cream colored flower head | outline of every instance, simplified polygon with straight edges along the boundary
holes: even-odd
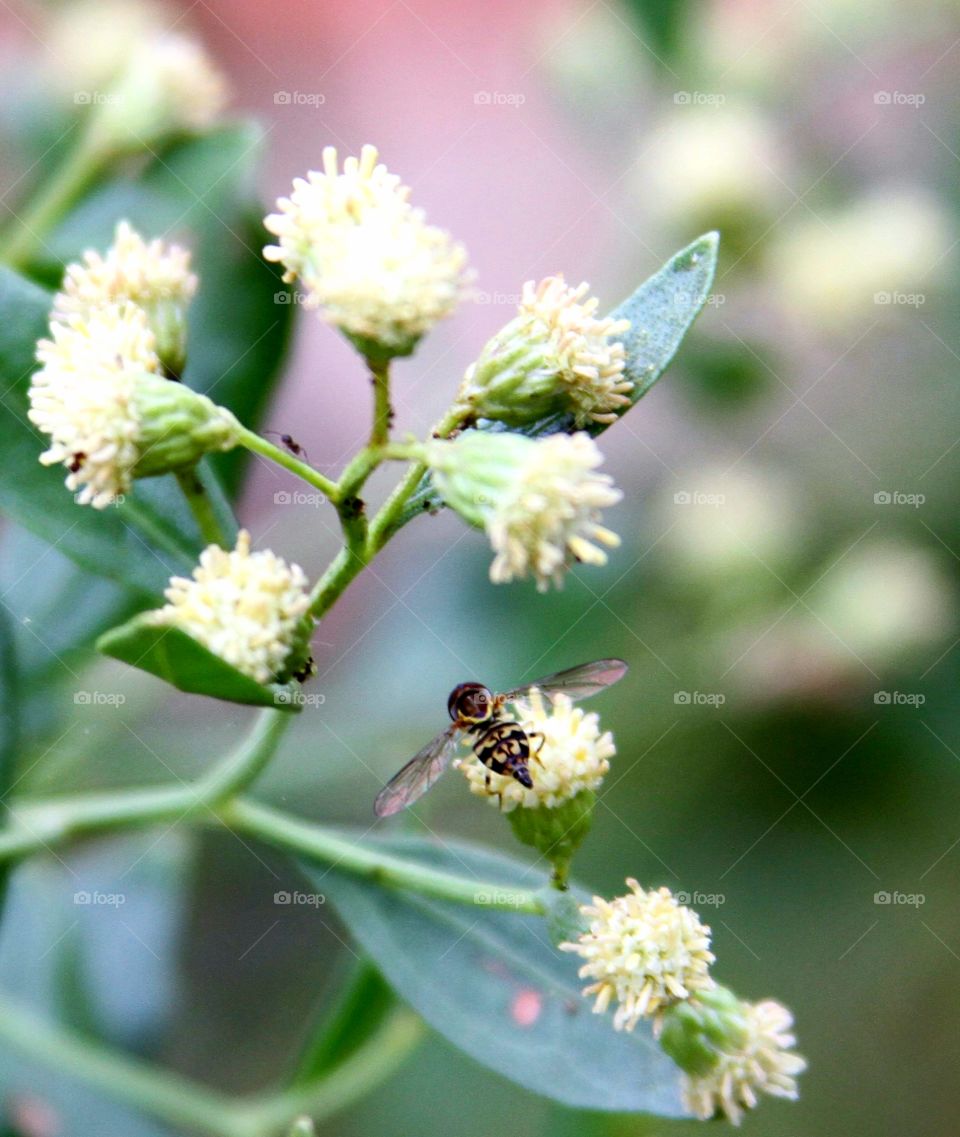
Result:
[[[172,134],[183,132],[201,132],[216,122],[228,99],[228,85],[201,45],[191,37],[166,32],[146,37],[129,56],[125,67],[110,86],[105,97],[91,109],[92,125],[97,146],[107,153],[139,152]]]
[[[352,337],[397,354],[408,353],[419,338],[458,304],[468,281],[465,250],[445,232],[426,223],[423,211],[410,206],[408,189],[378,161],[375,147],[363,146],[360,157],[347,157],[340,172],[335,147],[323,149],[323,171],[310,171],[305,179],[295,179],[290,196],[278,199],[278,212],[265,217],[265,227],[278,238],[278,243],[264,247],[264,257],[285,266],[285,281],[300,280],[308,292],[307,305],[321,308],[326,319]]]
[[[104,508],[130,489],[140,452],[141,420],[135,396],[138,376],[160,371],[154,337],[143,310],[131,303],[100,308],[51,325],[51,338],[39,341],[37,355],[42,367],[31,377],[29,420],[52,438],[52,444],[39,458],[44,465],[62,463],[68,468],[67,487],[76,494],[78,503]]]
[[[132,301],[144,309],[157,341],[155,349],[166,369],[178,376],[185,361],[186,335],[186,310],[197,288],[197,278],[190,270],[190,253],[176,245],[166,246],[159,238],[147,242],[124,220],[117,225],[113,244],[104,256],[91,250],[84,253],[83,262],[67,266],[61,290],[54,299],[53,320],[65,321],[73,314],[83,315],[100,306]]]
[[[513,776],[493,773],[473,755],[460,763],[460,768],[467,778],[472,792],[485,797],[505,813],[517,808],[558,807],[584,790],[594,790],[600,785],[609,768],[609,760],[616,752],[612,735],[600,730],[598,714],[586,713],[563,694],[554,695],[552,703],[534,688],[527,699],[515,705],[517,718],[528,733],[542,737],[533,739],[533,754],[528,765],[533,784],[532,788],[523,787]]]
[[[586,433],[558,434],[535,440],[516,434],[467,431],[450,441],[436,440],[426,446],[426,456],[438,490],[445,501],[468,521],[486,530],[496,555],[489,573],[495,584],[533,576],[540,592],[561,584],[572,562],[601,565],[608,560],[604,548],[618,546],[619,536],[600,524],[600,510],[617,503],[623,497],[609,476],[595,472],[604,458],[593,440]]]
[[[585,299],[589,286],[585,283],[570,288],[561,275],[544,278],[538,285],[530,280],[524,286],[518,315],[490,340],[466,373],[459,397],[476,416],[518,425],[532,422],[557,410],[572,414],[578,428],[592,422],[612,423],[629,404],[633,383],[625,374],[625,345],[620,339],[630,328],[630,321],[596,317],[597,298]]]
[[[117,224],[113,243],[105,255],[92,250],[84,252],[82,263],[68,264],[60,292],[55,296],[52,320],[65,321],[74,314],[84,315],[101,306],[132,301],[146,310],[159,301],[169,301],[186,307],[197,289],[197,278],[190,270],[190,253],[175,245],[166,246],[159,238],[146,242],[126,220]]]
[[[524,284],[519,315],[529,322],[530,334],[543,338],[549,357],[556,362],[557,375],[573,408],[578,427],[592,421],[611,424],[629,403],[633,384],[624,374],[625,346],[618,338],[629,330],[631,321],[624,319],[598,318],[595,313],[600,301],[595,297],[585,299],[590,287],[585,281],[576,287],[567,286],[562,275],[544,278],[537,286],[531,281]]]
[[[773,1000],[766,1000],[758,1003],[742,1005],[746,1028],[740,1044],[727,1051],[721,1049],[717,1063],[710,1072],[702,1076],[684,1075],[683,1094],[685,1106],[703,1121],[720,1115],[738,1126],[746,1110],[755,1108],[762,1093],[795,1101],[798,1095],[796,1078],[806,1067],[806,1061],[792,1050],[795,1044],[792,1015],[785,1007]]]
[[[590,922],[589,930],[581,934],[577,942],[560,944],[561,950],[576,952],[585,960],[578,975],[595,980],[582,992],[587,996],[595,995],[594,1011],[602,1014],[613,1001],[618,1005],[614,1014],[614,1029],[632,1030],[641,1018],[656,1017],[662,1009],[714,984],[708,970],[715,958],[710,951],[710,927],[701,924],[695,912],[678,903],[667,888],[645,891],[636,880],[628,878],[629,893],[610,902],[594,896],[593,905],[580,908]]]
[[[289,565],[269,550],[251,553],[249,532],[240,530],[235,550],[228,552],[213,544],[205,549],[190,579],[173,577],[165,594],[169,604],[152,614],[156,624],[180,628],[221,659],[263,685],[282,676],[289,658],[302,638],[303,620],[309,608],[306,576],[298,565]]]

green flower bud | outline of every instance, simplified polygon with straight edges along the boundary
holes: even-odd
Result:
[[[565,888],[572,859],[590,830],[596,797],[592,790],[585,790],[554,808],[541,807],[514,809],[507,816],[515,835],[521,842],[534,848],[552,864],[555,885]]]
[[[544,278],[536,287],[532,281],[525,284],[518,315],[490,340],[467,372],[458,399],[475,418],[485,418],[516,426],[532,423],[554,412],[572,413],[578,428],[592,422],[611,423],[629,404],[633,383],[624,375],[625,349],[621,337],[629,328],[629,320],[598,319],[594,314],[599,302],[594,298],[582,302],[589,285],[569,288],[561,276]]]
[[[728,989],[719,985],[698,993],[696,997],[670,1006],[663,1013],[660,1043],[666,1053],[687,1073],[701,1076],[706,1074],[718,1064],[720,1050],[740,1050],[747,1037],[746,1005]]]
[[[132,407],[140,425],[137,441],[138,457],[133,469],[133,477],[149,477],[183,469],[194,465],[205,453],[230,449],[237,443],[237,421],[231,413],[208,398],[181,384],[153,374],[144,373],[134,379]]]
[[[440,495],[469,523],[486,530],[496,555],[489,574],[496,583],[533,575],[539,590],[561,585],[566,570],[573,561],[604,565],[607,556],[599,545],[616,546],[620,538],[599,524],[600,509],[621,500],[609,477],[595,472],[603,457],[591,438],[583,433],[573,435],[559,434],[535,440],[517,434],[466,431],[452,440],[434,440],[426,445],[425,456]]]

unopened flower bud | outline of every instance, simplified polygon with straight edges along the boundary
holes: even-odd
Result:
[[[761,1093],[794,1100],[798,1097],[796,1078],[806,1067],[806,1061],[794,1052],[793,1020],[789,1010],[773,1000],[765,1000],[755,1004],[739,1000],[724,988],[716,987],[666,1011],[660,1044],[685,1072],[682,1096],[688,1109],[703,1120],[721,1116],[738,1126],[746,1110],[756,1107]]]
[[[608,476],[595,472],[603,457],[593,440],[585,433],[553,435],[536,441],[516,434],[467,431],[452,440],[432,440],[424,450],[437,489],[443,499],[469,523],[485,529],[496,555],[489,576],[497,583],[533,575],[541,592],[552,583],[559,588],[572,561],[599,565],[606,563],[606,554],[601,546],[614,547],[620,543],[616,534],[599,524],[600,510],[619,501],[622,496]]]
[[[477,360],[468,370],[458,397],[475,417],[500,421],[518,427],[557,412],[571,413],[578,428],[593,422],[610,423],[629,405],[633,382],[624,374],[625,348],[621,338],[630,327],[630,321],[596,317],[597,298],[584,299],[589,287],[585,282],[574,288],[566,285],[562,276],[551,276],[536,285],[532,281],[525,283],[518,314],[486,344]]]

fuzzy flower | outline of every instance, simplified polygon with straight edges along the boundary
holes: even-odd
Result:
[[[427,445],[426,458],[438,490],[445,501],[470,523],[486,530],[496,555],[489,574],[496,584],[532,575],[540,592],[561,584],[571,561],[603,565],[608,557],[601,546],[616,547],[620,538],[599,523],[600,510],[618,502],[622,497],[609,476],[595,472],[604,458],[593,440],[584,433],[554,435],[534,441],[517,434],[467,431],[450,441],[435,440]]]
[[[798,1094],[796,1078],[806,1067],[806,1061],[791,1050],[796,1043],[792,1032],[793,1018],[788,1009],[772,999],[753,1004],[743,1004],[744,1028],[736,1045],[720,1050],[715,1066],[705,1075],[684,1075],[683,1095],[686,1107],[703,1121],[720,1115],[738,1126],[745,1111],[756,1107],[760,1093],[796,1101]]]
[[[621,338],[630,328],[629,320],[596,317],[597,298],[584,299],[590,287],[585,282],[576,287],[568,286],[560,274],[524,284],[518,315],[488,342],[477,361],[468,370],[459,395],[476,416],[522,425],[557,410],[572,413],[578,428],[591,422],[612,423],[629,404],[633,383],[625,374],[625,348]]]
[[[267,216],[264,225],[279,241],[264,248],[264,257],[284,265],[286,282],[299,278],[308,292],[308,306],[322,308],[326,319],[371,352],[408,355],[419,338],[459,303],[467,281],[465,250],[443,231],[426,223],[423,211],[409,205],[409,188],[377,161],[377,149],[366,144],[358,157],[347,157],[339,173],[336,148],[328,147],[323,150],[323,171],[310,171],[305,179],[295,179],[290,197],[278,199],[279,212]]]
[[[714,984],[708,970],[715,957],[709,950],[711,928],[701,924],[695,912],[677,902],[667,888],[645,891],[634,878],[626,880],[631,892],[609,902],[595,896],[593,906],[582,906],[581,913],[590,920],[589,930],[581,934],[577,943],[561,943],[560,949],[578,953],[585,961],[578,975],[595,980],[582,991],[585,996],[595,995],[594,1012],[603,1013],[614,998],[618,1004],[614,1017],[614,1028],[632,1030],[642,1017],[656,1017],[662,1009]]]
[[[51,338],[39,341],[36,355],[42,366],[30,379],[28,419],[50,437],[53,443],[39,458],[44,465],[63,463],[68,469],[66,484],[80,503],[104,509],[129,491],[135,477],[147,477],[190,467],[206,452],[229,449],[236,444],[238,424],[232,415],[206,397],[161,376],[154,336],[143,309],[130,301],[102,307],[51,324]]]
[[[131,53],[127,64],[95,109],[96,142],[107,151],[140,150],[171,134],[179,132],[201,132],[214,124],[227,102],[228,86],[200,43],[186,36],[164,32],[147,38]]]
[[[303,647],[304,621],[309,608],[306,576],[298,565],[289,565],[269,550],[250,553],[250,533],[241,529],[234,552],[212,545],[205,549],[191,579],[173,577],[165,593],[168,604],[151,615],[155,624],[179,628],[236,669],[262,684],[287,676],[292,658]]]
[[[158,342],[158,355],[176,373],[183,367],[186,309],[197,288],[197,278],[190,270],[190,253],[176,245],[166,246],[158,238],[147,242],[124,220],[117,225],[113,244],[104,256],[91,249],[84,253],[83,262],[68,265],[60,292],[55,298],[52,320],[65,322],[74,314],[84,315],[98,307],[132,301],[144,310]]]
[[[527,789],[511,776],[493,773],[473,755],[459,763],[472,792],[485,797],[504,812],[510,812],[518,807],[531,809],[543,806],[553,810],[583,791],[597,789],[609,769],[609,760],[616,752],[612,735],[600,729],[598,715],[575,706],[567,695],[557,694],[550,703],[534,688],[524,701],[516,705],[517,716],[527,733],[543,735],[543,743],[537,751],[538,740],[534,740],[535,757],[531,757],[529,765],[533,786]]]
[[[31,378],[29,420],[52,438],[52,445],[39,458],[44,465],[63,463],[68,467],[67,488],[78,493],[77,502],[103,509],[130,489],[140,452],[141,421],[134,396],[138,374],[159,371],[154,339],[143,310],[131,303],[94,310],[51,325],[51,339],[40,340],[36,354],[42,366]]]

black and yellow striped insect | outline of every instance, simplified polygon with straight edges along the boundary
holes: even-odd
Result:
[[[535,689],[548,699],[561,692],[576,702],[597,693],[619,681],[627,671],[627,663],[616,659],[605,659],[576,666],[502,693],[495,693],[478,682],[464,682],[454,688],[447,701],[451,724],[420,751],[393,777],[376,798],[374,809],[377,817],[389,816],[412,804],[430,789],[452,761],[461,733],[472,736],[472,747],[477,758],[493,772],[513,776],[522,786],[531,787],[533,783],[529,762],[537,757],[537,750],[531,747],[531,737],[521,724],[509,718],[504,711],[507,706],[524,700]]]

